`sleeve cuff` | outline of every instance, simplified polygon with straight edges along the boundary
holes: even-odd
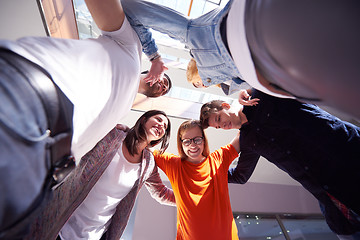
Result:
[[[161,57],[161,55],[157,52],[155,52],[155,53],[148,56],[148,58],[151,62],[152,61],[156,59]]]

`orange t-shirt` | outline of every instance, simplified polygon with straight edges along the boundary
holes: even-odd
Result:
[[[160,155],[158,151],[154,151],[155,160],[158,166],[163,170],[170,180],[175,196],[177,207],[177,239],[186,240],[202,240],[200,239],[229,240],[238,239],[237,230],[233,216],[230,201],[228,187],[228,177],[227,172],[231,163],[238,155],[234,147],[230,144],[212,153],[200,164],[196,164],[186,161],[182,161],[179,156],[166,153]]]

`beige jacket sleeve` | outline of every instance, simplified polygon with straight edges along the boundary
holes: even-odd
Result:
[[[147,189],[153,198],[160,203],[166,205],[172,206],[176,206],[175,197],[172,189],[165,186],[161,179],[160,175],[158,172],[158,167],[155,165],[153,170],[148,179],[145,181],[145,185]]]

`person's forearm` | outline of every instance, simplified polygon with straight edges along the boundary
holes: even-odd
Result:
[[[249,151],[244,151],[240,153],[240,156],[237,165],[235,168],[230,168],[228,171],[228,182],[231,183],[245,184],[249,179],[254,171],[258,161],[260,157],[260,155],[255,152]]]
[[[92,17],[99,29],[110,32],[120,29],[123,23],[125,16],[123,10],[119,1],[115,0],[85,0],[86,5],[92,16]]]
[[[241,149],[240,151],[240,144],[239,140],[240,136],[240,131],[238,131],[237,134],[233,139],[230,144],[235,148],[238,153],[240,153]]]
[[[173,206],[176,206],[175,197],[172,189],[164,185],[159,174],[156,165],[152,173],[148,179],[146,180],[145,185],[151,196],[157,201],[162,204]]]

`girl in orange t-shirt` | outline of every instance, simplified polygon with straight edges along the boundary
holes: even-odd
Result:
[[[211,239],[218,240],[229,240],[238,239],[237,230],[232,213],[228,189],[228,183],[227,172],[231,163],[238,155],[240,149],[238,136],[229,144],[209,154],[208,141],[199,121],[193,120],[183,122],[178,130],[177,141],[179,156],[167,153],[161,154],[155,150],[154,153],[156,164],[163,170],[170,180],[175,196],[177,207],[177,235],[176,239],[189,240]]]

